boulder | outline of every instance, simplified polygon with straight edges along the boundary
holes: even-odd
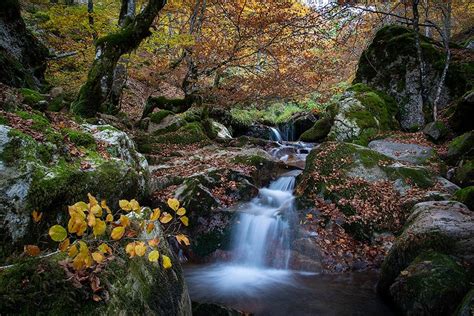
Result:
[[[426,251],[417,256],[407,268],[401,272],[389,289],[392,300],[397,308],[405,315],[448,315],[452,313],[459,303],[467,291],[469,286],[468,275],[461,265],[449,256],[432,251]]]
[[[265,125],[257,124],[253,124],[255,125],[252,125],[247,129],[243,135],[255,138],[268,139],[268,140],[272,139],[272,132],[270,127]]]
[[[474,308],[474,288],[472,288],[466,295],[457,309],[454,315],[459,316],[472,316]],[[474,46],[473,44],[473,48],[474,50]]]
[[[474,186],[469,186],[464,188],[457,191],[454,195],[454,199],[464,204],[472,211],[474,211]]]
[[[474,90],[471,90],[458,99],[453,106],[452,113],[449,118],[449,125],[455,132],[459,134],[463,133],[468,132],[474,129],[474,123],[472,119],[474,116]]]
[[[368,147],[375,151],[376,151],[391,158],[399,161],[406,162],[417,165],[426,164],[432,158],[434,158],[435,154],[432,148],[415,144],[408,144],[393,142],[389,140],[374,140],[368,144]]]
[[[62,133],[50,128],[47,119],[39,115],[31,115],[38,127],[42,126],[47,136],[46,141],[40,142],[18,130],[5,125],[0,125],[0,217],[2,221],[0,255],[1,261],[10,255],[15,249],[19,250],[24,243],[36,241],[39,233],[38,226],[43,227],[51,223],[64,222],[65,212],[67,205],[83,199],[90,193],[108,201],[111,206],[117,205],[119,199],[128,198],[142,199],[147,193],[149,176],[148,165],[143,156],[136,151],[133,143],[125,133],[110,126],[82,125],[79,130],[62,129]],[[64,144],[65,136],[85,153],[81,156],[68,156],[69,147]],[[30,214],[34,209],[45,214],[40,225],[34,225]],[[102,155],[97,152],[97,145],[99,141],[108,154]]]
[[[426,125],[423,130],[423,133],[431,139],[432,141],[437,142],[441,141],[447,136],[448,132],[448,130],[444,123],[440,121],[435,121],[437,122],[431,122]]]
[[[424,105],[422,98],[422,89],[419,78],[419,71],[415,41],[415,33],[410,29],[397,25],[388,25],[379,30],[370,46],[364,51],[360,59],[354,82],[359,82],[367,84],[392,96],[396,101],[399,107],[399,120],[402,128],[406,130],[418,130],[431,120],[432,114],[431,106],[436,94],[436,86],[425,86],[427,97]],[[472,88],[473,76],[471,59],[461,58],[453,58],[449,68],[444,87],[442,87],[441,98],[439,105],[440,109]],[[425,71],[423,83],[438,83],[443,69],[444,52],[441,44],[420,34],[420,38]],[[466,54],[472,54],[471,51],[466,50]]]
[[[457,137],[452,140],[448,147],[448,151],[446,157],[447,162],[454,165],[462,159],[474,158],[474,130],[461,135]]]
[[[141,314],[154,315],[167,315],[186,316],[192,314],[190,300],[182,269],[178,259],[171,249],[159,225],[155,225],[153,232],[137,237],[144,241],[155,238],[160,240],[158,247],[160,254],[171,258],[172,267],[168,269],[163,269],[161,259],[156,263],[149,262],[146,257],[139,257],[129,258],[125,252],[114,251],[115,258],[98,268],[93,272],[83,272],[80,276],[71,274],[60,263],[67,255],[59,254],[32,259],[24,259],[18,263],[0,272],[0,311],[9,314],[46,314],[65,315],[70,314],[135,315]],[[89,277],[96,277],[96,285],[101,288],[96,292],[90,288],[92,281]],[[101,301],[97,302],[91,297],[96,293]]]
[[[300,138],[302,134],[313,126],[317,120],[317,117],[313,113],[309,112],[298,112],[293,115],[287,122],[278,125],[278,126],[284,136],[285,139],[289,141],[294,141]]]
[[[474,160],[470,159],[472,160],[468,160],[460,162],[458,166],[455,169],[455,171],[453,181],[460,185],[462,187],[470,186],[474,185]]]
[[[392,98],[363,84],[356,84],[349,88],[336,102],[335,115],[333,118],[333,124],[328,135],[328,139],[340,141],[353,142],[361,145],[365,145],[381,131],[386,131],[396,128],[398,124],[395,117],[398,110],[396,104]]]
[[[234,309],[216,304],[210,303],[204,303],[192,302],[192,314],[195,316],[207,316],[211,315],[220,316],[241,316],[248,315],[248,313],[244,313]]]
[[[378,287],[379,292],[384,295],[390,296],[390,288],[402,271],[406,269],[415,259],[422,252],[430,249],[439,253],[450,255],[457,259],[462,260],[471,265],[474,263],[474,213],[469,210],[466,206],[458,202],[450,201],[432,201],[430,202],[425,202],[415,205],[402,233],[397,239],[383,262]]]
[[[330,132],[333,121],[329,116],[325,116],[315,122],[312,127],[311,127],[305,131],[300,135],[299,140],[305,142],[318,142],[324,140]]]

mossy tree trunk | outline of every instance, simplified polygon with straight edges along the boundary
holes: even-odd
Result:
[[[112,113],[116,112],[119,101],[116,94],[112,93],[112,88],[114,76],[114,71],[121,56],[131,52],[138,47],[143,39],[151,35],[150,28],[156,16],[166,4],[166,0],[149,0],[145,8],[135,18],[129,19],[127,23],[117,32],[103,37],[96,41],[96,56],[89,72],[87,82],[82,86],[77,99],[72,106],[72,112],[88,117],[94,116],[98,112],[103,112]]]

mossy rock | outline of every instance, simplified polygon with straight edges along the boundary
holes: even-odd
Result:
[[[159,111],[151,113],[149,116],[150,117],[150,121],[156,124],[162,123],[161,122],[162,120],[169,115],[172,115],[173,113],[173,112],[166,110],[159,110]]]
[[[85,147],[85,148],[93,150],[97,148],[97,145],[95,140],[93,136],[89,133],[88,133],[81,131],[69,129],[62,129],[63,133],[69,138],[71,142],[80,147]]]
[[[474,130],[466,133],[459,136],[452,140],[448,147],[448,150],[446,160],[452,164],[456,164],[460,160],[464,158],[469,158],[474,157]]]
[[[426,251],[417,256],[407,268],[402,271],[390,288],[391,297],[397,307],[403,314],[410,315],[447,315],[452,313],[462,299],[469,286],[468,275],[461,265],[448,256],[443,254],[432,251]]]
[[[299,140],[305,142],[316,142],[321,141],[326,138],[326,137],[329,133],[331,129],[332,124],[332,120],[329,116],[325,116],[320,119],[316,121],[312,127],[301,134]]]
[[[474,160],[465,160],[461,165],[456,168],[454,176],[454,182],[456,182],[459,186],[463,187],[470,186],[474,185]]]
[[[461,303],[458,307],[454,315],[459,316],[472,316],[474,309],[474,288],[471,288],[471,289],[465,296]]]
[[[208,142],[209,140],[208,136],[205,134],[203,126],[197,122],[192,122],[194,123],[189,123],[181,127],[175,131],[156,136],[151,139],[153,143],[176,144],[192,144],[202,142]]]
[[[23,102],[33,107],[37,105],[40,101],[45,101],[45,99],[43,95],[37,91],[31,89],[25,88],[23,88],[19,90],[20,93],[23,97]]]
[[[130,258],[123,252],[114,252],[115,258],[102,267],[100,272],[95,274],[101,281],[101,286],[107,293],[107,300],[96,302],[92,300],[92,292],[87,285],[78,288],[57,261],[64,259],[64,255],[60,254],[38,259],[29,259],[21,261],[12,267],[0,272],[0,310],[9,314],[15,314],[28,315],[32,314],[63,315],[71,313],[81,315],[101,314],[106,315],[130,314],[135,315],[141,314],[154,315],[191,315],[191,304],[179,261],[170,248],[168,243],[160,228],[156,227],[151,233],[137,237],[144,240],[160,238],[159,250],[160,254],[170,257],[173,265],[170,269],[163,269],[161,255],[158,264],[149,262],[146,257],[138,257]],[[102,295],[103,291],[96,294]]]
[[[427,136],[434,142],[439,142],[445,139],[449,132],[448,128],[446,126],[443,122],[439,121],[435,121],[437,122],[431,122],[426,125],[423,130],[423,133]]]
[[[467,187],[459,190],[455,192],[454,197],[454,199],[464,204],[472,211],[474,211],[474,186],[469,186]]]

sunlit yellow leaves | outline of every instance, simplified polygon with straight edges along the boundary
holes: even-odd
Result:
[[[133,198],[130,202],[130,206],[133,211],[139,213],[139,212],[141,209],[139,203],[134,199]]]
[[[53,225],[49,230],[49,234],[51,238],[53,241],[60,242],[67,238],[67,232],[65,228],[60,225]]]
[[[144,242],[134,242],[127,244],[125,250],[127,254],[128,254],[130,258],[137,256],[144,256],[147,248]]]
[[[107,206],[106,201],[107,200],[102,200],[100,206],[101,204],[102,209],[105,209],[107,213],[107,214],[111,214],[111,211],[109,207]]]
[[[176,213],[177,213],[177,215],[181,216],[185,214],[186,213],[186,209],[182,207],[178,209]]]
[[[120,222],[123,227],[127,227],[130,226],[130,220],[127,216],[123,215],[121,215],[120,218]]]
[[[34,245],[25,245],[24,248],[24,252],[28,255],[34,257],[39,255],[41,251],[40,250],[38,246]]]
[[[167,203],[170,208],[175,211],[177,211],[179,207],[180,204],[178,200],[173,198],[169,198],[171,199],[168,199]]]
[[[182,216],[181,218],[180,216],[180,221],[186,226],[190,225],[189,224],[189,220],[187,216]]]
[[[112,214],[107,214],[106,218],[106,222],[112,222],[114,219]]]
[[[168,256],[164,255],[162,257],[163,263],[163,267],[166,269],[168,269],[172,267],[171,260]]]
[[[79,215],[76,214],[78,213],[72,213],[74,214],[70,219],[68,223],[68,229],[69,233],[75,233],[79,236],[83,235],[87,228],[87,224],[85,220]]]
[[[155,221],[158,220],[161,214],[161,210],[158,208],[157,208],[153,210],[152,214],[150,214],[150,219],[151,221]]]
[[[96,216],[99,217],[101,217],[103,213],[102,210],[101,206],[97,204],[91,207],[91,213]]]
[[[88,194],[89,204],[91,208],[96,205],[98,205],[98,202],[96,198],[89,193]]]
[[[99,264],[103,262],[105,258],[103,254],[99,252],[93,252],[92,255],[93,260],[98,263],[99,263]]]
[[[157,262],[159,258],[160,255],[158,251],[156,250],[151,251],[148,255],[148,260],[151,262]]]
[[[104,234],[106,230],[106,223],[103,221],[99,219],[96,219],[96,223],[94,227],[93,228],[93,233],[95,237],[100,236]]]
[[[166,212],[164,212],[161,217],[160,220],[161,223],[165,224],[170,222],[173,218],[174,217],[170,214]]]
[[[146,231],[148,234],[152,232],[155,227],[155,224],[152,222],[151,222],[147,224]]]
[[[94,227],[96,223],[96,218],[92,212],[87,215],[87,223],[89,227]]]
[[[43,214],[44,213],[40,213],[36,210],[32,212],[32,216],[33,220],[35,223],[39,223],[41,221]]]
[[[131,211],[132,209],[132,208],[129,201],[127,200],[120,200],[119,202],[119,206],[122,210],[127,211]]]
[[[112,249],[107,244],[103,243],[97,248],[100,252],[106,254],[104,253],[112,254]]]
[[[76,245],[72,245],[69,249],[68,256],[72,258],[76,256],[78,253],[78,249]]]
[[[182,243],[186,245],[187,246],[191,245],[190,244],[190,242],[188,238],[188,237],[183,234],[179,234],[175,236],[175,237],[180,244]]]
[[[149,246],[154,247],[158,246],[158,245],[160,241],[158,238],[154,238],[156,239],[152,239],[148,241]]]
[[[114,240],[118,240],[122,238],[125,232],[125,227],[121,226],[114,228],[111,233],[111,238]]]
[[[67,251],[70,244],[70,239],[68,238],[66,239],[59,244],[58,248],[61,252],[65,252]]]
[[[78,241],[79,247],[79,251],[75,257],[74,258],[72,264],[74,268],[74,269],[79,270],[90,267],[92,265],[93,261],[86,243],[82,241]]]

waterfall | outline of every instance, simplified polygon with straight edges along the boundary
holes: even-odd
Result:
[[[240,265],[259,268],[270,267],[286,269],[290,258],[289,243],[289,224],[287,218],[292,215],[294,197],[292,193],[295,183],[295,177],[294,173],[290,173],[281,177],[269,185],[269,187],[260,189],[259,195],[249,203],[242,206],[239,221],[235,228],[233,236],[234,256],[234,263]]]
[[[271,127],[270,126],[271,134],[271,140],[275,141],[279,141],[278,142],[283,140],[283,139],[280,132],[277,128]]]

